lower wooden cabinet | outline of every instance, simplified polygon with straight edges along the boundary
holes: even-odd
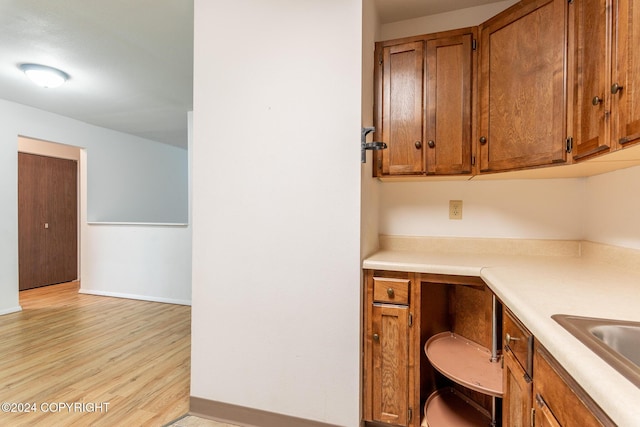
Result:
[[[616,426],[611,420],[551,355],[536,340],[528,330],[491,292],[483,281],[477,277],[370,270],[364,270],[365,286],[363,317],[363,426],[433,427],[458,425],[473,426],[534,427],[605,427]],[[477,369],[460,345],[468,347],[475,354],[477,350],[492,348],[486,355],[487,366]],[[491,390],[488,372],[497,369],[499,389]],[[445,338],[453,342],[443,351],[435,344]],[[442,410],[440,401],[445,402],[446,411]],[[432,417],[434,407],[438,408],[436,417]]]
[[[503,312],[503,387],[504,391],[503,402],[503,417],[502,421],[504,426],[519,427],[531,427],[532,414],[531,410],[533,390],[532,366],[533,350],[533,336],[515,317],[506,307]]]
[[[503,342],[504,346],[503,359],[503,371],[504,390],[502,426],[507,427],[601,427],[615,425],[588,395],[549,353],[534,338],[531,334],[509,310],[505,309],[503,317]]]
[[[408,401],[408,307],[385,304],[374,304],[372,308],[371,328],[372,348],[371,346],[372,368],[371,372],[372,380],[372,420],[398,425],[407,425],[409,408]]]
[[[490,424],[493,410],[501,395],[501,372],[499,360],[490,361],[491,351],[481,352],[479,348],[492,348],[493,296],[483,281],[477,277],[455,276],[372,270],[364,270],[365,284],[363,346],[363,423],[369,426],[389,426],[420,427],[425,418],[427,402],[445,401],[448,410],[456,420],[481,419],[481,424],[462,424],[483,426]],[[451,370],[446,363],[438,364],[434,359],[460,361],[460,367],[470,360],[466,351],[461,351],[455,346],[441,351],[431,360],[427,355],[425,343],[439,337],[448,337],[464,346],[469,353],[482,357],[482,368],[465,369],[459,379],[457,369]],[[493,376],[486,376],[485,365],[495,371],[499,391],[491,392],[485,387]],[[428,423],[432,427],[457,425],[447,414],[444,422]]]
[[[531,407],[533,391],[532,379],[526,373],[514,357],[511,351],[504,351],[503,379],[504,383],[503,408],[503,426],[518,427],[529,427],[531,424]]]
[[[412,298],[414,274],[398,272],[374,272],[368,269],[365,274],[366,285],[364,315],[364,365],[363,374],[364,420],[406,427],[418,427],[413,421],[417,397],[414,388],[414,344],[412,339],[413,325],[410,303]]]
[[[535,342],[534,361],[533,367],[534,373],[533,402],[535,410],[534,416],[535,426],[590,427],[616,426],[576,382],[568,374],[554,358],[539,344]]]

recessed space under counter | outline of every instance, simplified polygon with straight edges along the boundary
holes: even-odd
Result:
[[[640,251],[584,242],[523,241],[502,239],[486,239],[406,238],[381,236],[382,249],[363,261],[363,268],[421,273],[465,275],[481,277],[496,295],[519,319],[614,422],[621,426],[640,426],[640,390],[551,318],[552,314],[561,314],[635,321],[640,321]],[[462,247],[461,253],[454,251]]]

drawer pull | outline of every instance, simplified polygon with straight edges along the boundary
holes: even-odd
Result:
[[[512,336],[508,333],[506,333],[505,337],[505,341],[508,346],[512,341],[518,341],[522,339],[520,338],[514,337]]]
[[[387,295],[390,297],[388,298],[393,298],[395,296],[394,289],[392,288],[388,288],[387,291]]]

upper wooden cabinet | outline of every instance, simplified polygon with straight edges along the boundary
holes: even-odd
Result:
[[[380,81],[378,95],[378,122],[376,126],[376,139],[387,143],[388,149],[382,152],[378,162],[378,174],[392,175],[401,174],[418,174],[423,172],[423,142],[424,56],[424,41],[411,42],[382,47],[377,57],[381,59],[378,65]],[[382,137],[377,138],[380,132]]]
[[[375,92],[375,140],[385,142],[389,149],[374,152],[373,176],[381,177],[404,175],[422,176],[435,175],[461,176],[575,163],[640,143],[640,6],[632,0],[523,0],[476,27],[376,43]],[[621,155],[629,160],[639,161],[631,149]],[[583,176],[603,169],[585,167]]]
[[[573,57],[572,68],[574,79],[572,103],[575,107],[573,121],[574,159],[579,160],[625,147],[640,142],[640,52],[637,48],[640,44],[640,6],[634,4],[632,0],[574,0],[571,7],[573,29],[572,34]]]
[[[571,5],[573,18],[572,44],[574,83],[574,91],[572,98],[574,108],[573,119],[573,157],[577,160],[596,154],[607,152],[611,149],[610,137],[611,97],[609,86],[611,79],[612,58],[611,27],[612,21],[611,0],[577,0]]]
[[[613,96],[612,107],[617,113],[614,119],[614,141],[622,148],[640,142],[640,10],[640,4],[631,0],[618,0],[616,11],[617,33],[616,48],[617,56],[613,64],[613,75],[611,90]]]
[[[426,167],[427,174],[447,175],[472,173],[472,122],[471,117],[472,109],[471,102],[472,80],[472,48],[474,40],[471,33],[457,36],[441,37],[427,42],[427,120],[426,132],[427,136]]]
[[[480,26],[479,138],[480,172],[501,171],[560,163],[566,162],[566,135],[567,120],[566,73],[568,21],[568,0],[523,0]]]
[[[376,131],[375,139],[387,143],[388,149],[375,153],[373,176],[413,175],[435,174],[439,175],[468,174],[472,172],[472,92],[474,85],[474,62],[475,29],[459,30],[376,43],[376,56],[378,63],[376,69]]]

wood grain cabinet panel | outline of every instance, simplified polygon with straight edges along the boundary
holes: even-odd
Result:
[[[385,142],[389,148],[374,153],[373,176],[420,175],[444,175],[467,174],[472,173],[473,111],[472,96],[475,86],[476,54],[474,49],[477,31],[474,27],[375,43],[377,63],[375,70],[375,140]]]
[[[576,382],[568,374],[548,352],[536,342],[534,354],[534,388],[535,426],[591,427],[616,426]]]
[[[420,392],[415,390],[415,347],[414,343],[416,330],[411,327],[411,304],[412,298],[409,292],[416,292],[416,288],[411,286],[411,282],[415,279],[414,275],[407,273],[365,270],[365,285],[364,328],[363,345],[364,349],[363,370],[363,419],[367,421],[395,425],[417,427],[420,418],[413,417],[414,409],[419,404]]]
[[[459,36],[445,37],[427,41],[427,125],[426,174],[446,175],[472,173],[472,115],[471,97],[473,69],[472,65],[473,51],[473,34],[464,34]]]
[[[381,153],[381,173],[387,175],[410,174],[418,174],[423,172],[423,101],[424,45],[423,41],[419,41],[389,46],[382,48],[381,99],[382,114],[380,118],[381,122],[377,127],[381,132],[381,140],[387,144],[388,148]]]
[[[373,420],[398,425],[406,425],[408,420],[408,307],[376,304],[372,310],[373,352],[373,382],[375,386],[373,392]]]
[[[573,101],[574,105],[573,126],[573,137],[574,141],[573,156],[577,160],[594,155],[608,152],[611,146],[609,139],[611,104],[611,96],[609,85],[611,78],[611,27],[612,21],[611,0],[580,0],[572,4],[573,23],[574,90]]]
[[[514,427],[529,427],[531,423],[531,416],[533,389],[533,336],[506,307],[503,312],[503,355],[504,359],[503,386],[504,393],[503,402],[503,416],[502,425]]]
[[[502,425],[513,427],[529,427],[531,418],[532,388],[533,390],[532,380],[524,371],[510,350],[505,350],[504,354],[503,377],[503,418]]]
[[[618,113],[614,118],[614,144],[618,143],[618,147],[625,147],[640,142],[640,9],[640,3],[629,0],[619,0],[613,4],[617,7],[613,10],[617,17],[616,23],[617,27],[616,51],[617,55],[613,64],[613,76],[611,85],[612,99],[612,110]]]
[[[572,32],[572,69],[574,77],[572,100],[574,107],[573,121],[574,159],[579,160],[585,159],[629,146],[640,141],[640,52],[637,48],[640,44],[640,6],[631,0],[575,0],[571,5],[573,31]]]
[[[501,171],[562,163],[566,163],[566,128],[567,124],[565,63],[567,56],[568,10],[567,0],[523,0],[480,26],[479,149],[481,172]]]

